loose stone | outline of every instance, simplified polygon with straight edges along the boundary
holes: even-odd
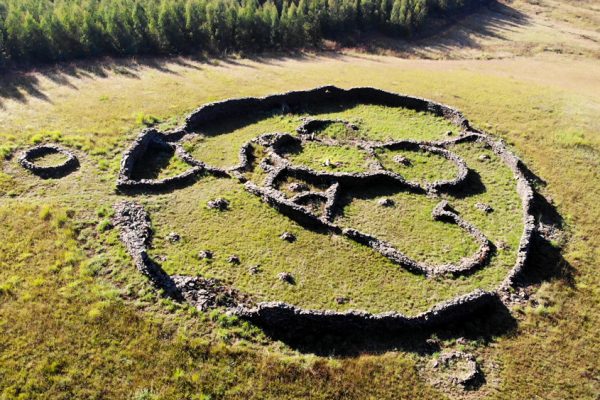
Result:
[[[290,243],[295,241],[296,240],[296,236],[293,233],[289,232],[284,232],[284,233],[280,235],[280,239],[281,239]]]
[[[223,211],[229,208],[229,201],[223,198],[218,198],[207,203],[208,208],[212,209],[216,209],[220,211]]]
[[[166,238],[170,243],[174,243],[179,242],[181,238],[180,235],[174,232],[170,232],[166,237]]]
[[[405,166],[409,166],[411,165],[411,161],[407,158],[403,156],[399,155],[397,155],[393,157],[393,161],[397,163]]]
[[[384,207],[391,207],[395,205],[395,202],[391,199],[387,198],[383,198],[378,201],[378,205]]]
[[[261,270],[260,265],[254,265],[249,268],[248,271],[251,275],[255,275],[262,271]]]
[[[282,281],[283,282],[290,284],[294,284],[295,283],[295,279],[294,278],[290,273],[286,272],[280,272],[278,275],[278,279]]]
[[[293,191],[294,192],[300,192],[309,191],[309,186],[303,183],[293,182],[288,186],[289,190]]]
[[[198,258],[201,259],[212,259],[213,257],[213,252],[208,250],[203,250],[198,253]]]
[[[230,256],[229,256],[227,261],[232,264],[240,264],[240,258],[236,255],[232,255]]]
[[[493,212],[493,208],[489,205],[484,203],[476,203],[475,206],[478,209],[486,213],[490,213]]]

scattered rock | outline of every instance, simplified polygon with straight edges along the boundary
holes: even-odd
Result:
[[[340,305],[345,304],[346,304],[351,300],[347,297],[336,297],[335,300],[336,303]]]
[[[441,370],[447,375],[451,383],[465,387],[475,384],[478,381],[482,379],[483,375],[475,359],[474,355],[467,353],[456,351],[443,354],[437,360],[433,362],[433,367]]]
[[[175,232],[170,232],[166,237],[167,240],[171,243],[175,243],[180,241],[181,240],[181,236]]]
[[[391,207],[395,205],[395,202],[391,199],[387,198],[383,198],[383,199],[378,200],[378,205],[384,207]]]
[[[475,204],[475,206],[476,208],[486,213],[490,213],[494,211],[492,207],[490,205],[483,203],[479,203],[479,202]]]
[[[243,295],[232,288],[222,285],[220,281],[212,278],[208,279],[200,277],[174,275],[172,277],[173,281],[185,299],[199,310],[205,310],[217,307],[226,307],[231,309],[241,304],[248,302],[247,296]]]
[[[309,188],[307,184],[296,182],[294,182],[288,185],[289,190],[293,191],[294,192],[300,192],[309,191]]]
[[[296,236],[292,233],[287,231],[280,235],[280,239],[281,239],[290,243],[295,241],[296,240]]]
[[[212,209],[216,209],[220,211],[228,210],[229,206],[229,201],[223,198],[218,198],[207,203],[208,208]]]
[[[280,272],[277,276],[279,280],[280,280],[289,284],[295,284],[295,280],[293,276],[290,273],[286,272]]]
[[[227,262],[233,264],[240,264],[241,261],[240,260],[239,256],[235,255],[232,255],[228,257]]]
[[[405,166],[409,166],[411,165],[411,161],[407,158],[403,156],[399,155],[397,155],[393,157],[393,161],[397,163]]]
[[[466,345],[468,343],[467,339],[466,339],[463,337],[459,337],[456,341],[457,344],[462,345]]]
[[[212,259],[213,257],[213,252],[208,250],[203,250],[198,253],[198,258],[201,259]]]
[[[487,154],[483,154],[478,157],[479,162],[480,161],[486,161],[491,159],[491,157]]]
[[[453,134],[453,132],[452,131],[448,131],[444,134],[447,136],[452,136]]]

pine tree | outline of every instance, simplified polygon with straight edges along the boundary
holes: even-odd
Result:
[[[185,29],[188,36],[191,47],[196,48],[207,48],[209,44],[209,34],[206,23],[206,3],[201,0],[188,0],[186,4],[185,13]]]

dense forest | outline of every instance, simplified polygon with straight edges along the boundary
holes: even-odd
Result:
[[[165,54],[198,51],[217,53],[232,51],[259,51],[267,49],[278,50],[318,45],[322,39],[364,31],[378,31],[390,35],[408,35],[424,24],[428,15],[450,13],[483,0],[237,0],[0,0],[0,67],[12,64],[29,64],[39,62],[49,62],[104,55]]]

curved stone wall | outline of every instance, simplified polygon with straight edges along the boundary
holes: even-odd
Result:
[[[43,178],[59,178],[67,175],[79,167],[79,162],[77,158],[72,152],[57,145],[49,144],[44,144],[33,147],[26,150],[19,156],[19,162],[21,166],[34,174]],[[58,165],[48,166],[41,166],[36,164],[34,160],[37,158],[45,156],[51,154],[62,154],[66,159],[64,162]]]

